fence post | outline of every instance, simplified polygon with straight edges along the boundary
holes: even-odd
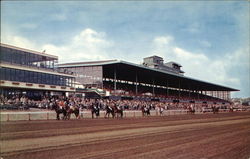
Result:
[[[47,113],[47,120],[49,120],[49,113]]]
[[[30,113],[28,113],[28,120],[30,121],[31,120],[30,115]]]
[[[7,121],[9,121],[9,114],[7,114]]]
[[[85,117],[83,115],[83,111],[80,111],[81,117],[81,118]]]

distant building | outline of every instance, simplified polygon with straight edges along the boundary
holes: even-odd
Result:
[[[147,57],[143,59],[143,64],[144,66],[156,69],[158,69],[168,72],[177,74],[182,75],[184,75],[185,72],[181,70],[181,65],[175,62],[171,62],[165,63],[164,62],[163,58],[158,56],[149,56],[151,57]]]
[[[56,56],[40,52],[25,49],[1,43],[0,46],[0,93],[5,96],[12,95],[25,95],[31,98],[38,98],[44,95],[63,94],[67,92],[74,92],[75,90],[74,85],[75,77],[73,74],[69,74],[69,72],[59,72],[56,67],[58,59],[58,57]]]

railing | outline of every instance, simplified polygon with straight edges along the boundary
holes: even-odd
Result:
[[[13,121],[24,120],[28,121],[35,120],[49,120],[56,119],[56,115],[55,111],[41,111],[35,112],[23,111],[21,112],[0,112],[0,121]],[[142,117],[142,112],[138,110],[124,110],[123,113],[124,118],[133,118]],[[165,110],[162,115],[162,116],[175,115],[187,114],[187,110]],[[91,111],[87,110],[83,110],[85,111],[80,111],[80,117],[83,118],[91,118]],[[155,110],[151,110],[150,112],[151,116],[160,116],[160,115],[159,111]],[[105,114],[106,111],[100,111],[100,117],[98,118],[104,118]],[[73,113],[70,118],[75,119],[75,115]]]
[[[26,65],[22,64],[14,63],[3,61],[1,61],[2,64],[6,64],[10,65],[19,66],[29,69],[35,69],[48,72],[54,73],[58,73],[66,75],[71,75],[75,76],[75,74],[71,72],[67,72],[61,71],[54,67],[54,68],[43,67],[39,67],[35,65]]]
[[[27,111],[24,111],[20,112],[0,112],[0,121],[16,121],[21,120],[25,121],[38,120],[54,120],[56,119],[56,115],[55,111],[41,111],[33,112]],[[164,110],[162,114],[158,113],[160,112],[156,110],[151,110],[150,112],[150,116],[161,116],[180,115],[184,115],[188,113],[188,110],[183,110],[185,109],[181,110]],[[127,110],[123,111],[123,117],[126,118],[137,118],[142,117],[142,112],[139,110]],[[91,111],[87,110],[83,110],[85,111],[80,111],[80,118],[91,118]],[[104,118],[105,116],[105,112],[107,111],[100,111],[100,115],[99,118]],[[229,109],[219,109],[219,112],[229,112]],[[204,114],[204,112],[202,111],[196,111],[195,114]],[[75,119],[75,115],[73,113],[70,118]],[[250,109],[248,109],[244,111],[250,111]],[[213,113],[211,112],[205,112],[208,113]]]

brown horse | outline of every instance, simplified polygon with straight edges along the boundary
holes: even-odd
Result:
[[[76,119],[80,119],[80,111],[78,107],[76,106],[72,106],[68,107],[66,115],[66,118],[65,119],[69,120],[71,116],[72,113],[75,114]]]
[[[118,107],[118,106],[115,105],[114,108],[114,114],[115,112],[117,119],[118,117],[123,118],[123,109]]]
[[[219,107],[213,106],[212,108],[213,114],[218,114],[219,112]]]
[[[150,116],[150,108],[146,106],[143,106],[141,107],[142,113],[143,118],[145,116]]]
[[[105,117],[106,119],[108,114],[108,119],[111,113],[112,117],[113,119],[115,116],[115,114],[114,107],[108,106],[107,104],[106,109]]]
[[[59,120],[60,120],[60,114],[63,114],[62,120],[63,118],[65,121],[67,114],[67,112],[65,108],[60,106],[59,105],[57,102],[53,102],[52,107],[52,109],[54,109],[57,115],[56,119]]]
[[[94,104],[92,104],[91,107],[92,120],[94,117],[94,115],[97,119],[100,115],[100,109],[98,105]]]
[[[229,110],[229,112],[233,112],[233,107],[230,107]]]
[[[187,114],[195,114],[195,109],[190,106],[188,106],[187,110]]]

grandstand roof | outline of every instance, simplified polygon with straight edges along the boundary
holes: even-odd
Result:
[[[57,60],[58,58],[59,57],[51,54],[48,54],[44,52],[40,52],[36,51],[23,48],[17,47],[12,45],[1,43],[0,42],[0,46],[3,47],[13,49],[18,50],[24,53],[30,53],[39,55],[45,57],[49,58],[53,60],[53,59]]]
[[[138,82],[143,83],[151,83],[153,82],[153,80],[155,85],[166,86],[168,85],[168,87],[184,89],[190,90],[207,91],[239,91],[239,90],[225,86],[220,85],[188,77],[181,75],[175,74],[170,72],[166,72],[158,69],[151,68],[136,64],[120,60],[108,60],[104,61],[82,62],[75,63],[71,63],[59,64],[59,67],[72,67],[95,66],[103,66],[103,74],[105,78],[113,78],[114,76],[114,70],[116,70],[116,75],[118,80],[119,79],[130,81],[135,81],[135,76],[137,75]]]

